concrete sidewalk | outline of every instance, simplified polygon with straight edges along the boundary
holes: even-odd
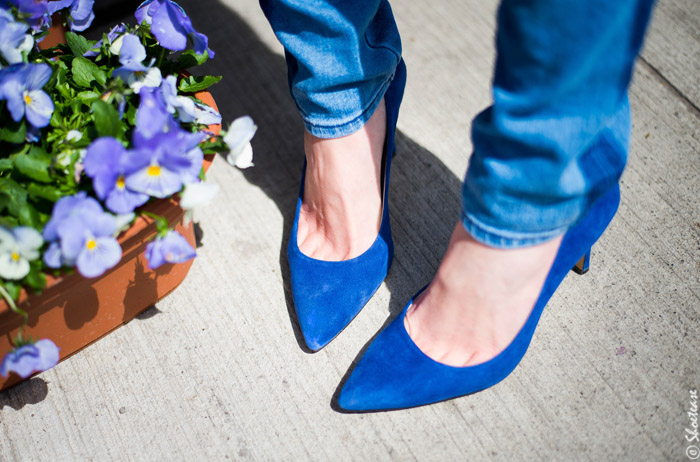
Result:
[[[399,123],[399,155],[392,171],[391,210],[397,258],[385,284],[353,323],[325,349],[313,355],[303,352],[291,305],[285,251],[295,206],[302,161],[302,126],[288,94],[283,54],[255,0],[181,0],[196,28],[208,34],[216,56],[206,71],[226,76],[213,92],[226,121],[249,113],[260,127],[254,142],[256,168],[240,172],[217,158],[208,179],[223,186],[217,201],[198,214],[203,245],[189,276],[178,290],[137,319],[46,373],[0,395],[0,460],[308,460],[687,460],[684,433],[689,426],[690,390],[700,388],[700,84],[700,3],[696,0],[660,0],[631,91],[634,125],[629,165],[622,181],[622,202],[618,215],[594,250],[591,272],[581,277],[571,274],[548,304],[529,351],[517,370],[499,385],[472,396],[407,411],[359,415],[339,414],[331,408],[331,396],[364,345],[433,275],[459,212],[459,188],[470,150],[469,121],[490,102],[489,85],[492,72],[495,2],[478,0],[393,1],[403,38],[409,81]]]

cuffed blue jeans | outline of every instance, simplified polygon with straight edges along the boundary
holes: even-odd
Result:
[[[472,123],[473,151],[462,189],[462,222],[467,231],[480,242],[497,248],[512,248],[537,244],[562,234],[582,217],[598,198],[618,182],[626,163],[630,130],[630,119],[627,89],[653,6],[653,0],[503,0],[499,8],[496,40],[497,56],[493,85],[493,104],[477,116]],[[286,53],[290,91],[308,132],[320,138],[342,137],[357,130],[368,120],[383,97],[401,57],[401,41],[390,6],[386,0],[261,0],[261,6]]]

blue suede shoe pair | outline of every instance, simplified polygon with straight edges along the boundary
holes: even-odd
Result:
[[[295,217],[288,245],[288,258],[292,292],[297,318],[305,341],[310,350],[316,351],[325,346],[349,324],[374,294],[384,280],[393,261],[394,249],[389,216],[388,199],[391,161],[395,150],[395,132],[399,108],[403,95],[406,79],[406,70],[404,62],[400,61],[392,81],[384,95],[387,127],[384,155],[382,217],[378,235],[372,246],[358,257],[343,261],[326,261],[310,258],[300,251],[297,240],[299,215],[303,197],[306,166],[305,162]]]
[[[465,367],[451,367],[432,360],[416,346],[404,328],[404,318],[408,309],[420,292],[408,303],[400,315],[376,337],[350,375],[339,395],[338,405],[348,411],[371,411],[408,408],[437,402],[473,393],[495,385],[512,372],[526,352],[544,307],[570,269],[583,273],[588,269],[590,250],[612,219],[619,204],[619,187],[615,186],[594,205],[587,215],[566,233],[539,297],[524,325],[509,346],[494,358],[478,365]],[[377,239],[365,253],[350,260],[334,262],[313,259],[303,254],[297,244],[298,223],[305,179],[303,173],[295,218],[288,247],[292,291],[297,317],[307,346],[314,351],[323,348],[348,325],[374,294],[386,276],[393,260],[393,247],[388,208],[388,188],[398,110],[403,94],[406,78],[405,66],[402,60],[386,93],[387,131],[384,158],[384,179],[382,221]]]

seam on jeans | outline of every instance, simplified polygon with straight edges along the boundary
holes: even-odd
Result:
[[[392,53],[396,59],[396,67],[400,59],[401,55],[400,51],[398,51],[386,45],[376,44],[371,43],[368,37],[366,32],[364,35],[364,39],[367,45],[371,48],[377,50],[386,50]]]
[[[568,230],[569,226],[563,227],[548,231],[535,233],[521,233],[503,230],[498,230],[490,226],[484,224],[464,211],[461,211],[461,222],[466,231],[476,240],[481,243],[491,247],[504,248],[516,248],[535,245],[551,240],[563,234]]]

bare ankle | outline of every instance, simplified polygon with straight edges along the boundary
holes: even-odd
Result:
[[[370,247],[376,238],[381,220],[382,193],[381,164],[386,127],[385,107],[382,103],[365,126],[353,134],[341,138],[322,139],[305,132],[304,140],[307,163],[303,202],[299,221],[298,244],[301,251],[311,257],[324,260],[345,260],[358,256]]]

